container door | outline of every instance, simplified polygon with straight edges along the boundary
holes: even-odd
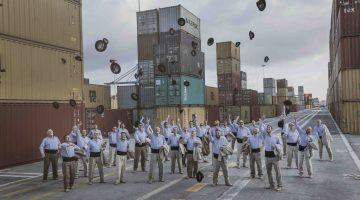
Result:
[[[4,7],[3,2],[3,0],[0,0],[0,17],[1,15],[0,22],[0,33],[3,33],[4,32],[3,27],[4,21],[5,19],[3,15],[4,12],[3,11]]]

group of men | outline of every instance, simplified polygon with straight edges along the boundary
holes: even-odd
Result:
[[[283,187],[279,162],[287,152],[287,165],[289,169],[294,158],[296,167],[299,171],[299,175],[303,177],[303,163],[305,159],[309,178],[313,175],[311,160],[314,151],[318,146],[314,144],[315,138],[318,138],[320,159],[322,159],[322,149],[324,145],[329,153],[329,159],[333,160],[330,144],[332,140],[330,133],[325,124],[318,120],[314,128],[309,127],[304,130],[300,127],[296,118],[286,124],[283,116],[281,130],[281,140],[273,131],[272,126],[266,124],[263,116],[257,124],[254,120],[247,128],[243,121],[237,117],[231,121],[231,116],[223,123],[215,121],[214,126],[210,127],[207,122],[199,123],[197,117],[193,115],[193,120],[187,125],[182,126],[179,119],[170,121],[170,115],[158,127],[152,128],[150,124],[150,118],[142,119],[136,124],[134,134],[130,135],[123,122],[118,121],[118,126],[113,128],[107,135],[109,143],[109,152],[107,161],[108,167],[118,166],[118,176],[114,184],[125,183],[124,175],[127,161],[130,157],[134,157],[133,171],[136,172],[140,163],[141,170],[146,172],[146,162],[150,160],[150,166],[148,174],[148,183],[153,183],[155,169],[158,168],[159,181],[164,182],[163,162],[171,160],[171,174],[175,174],[176,164],[179,174],[183,174],[183,167],[187,169],[187,179],[195,178],[198,174],[198,163],[202,161],[207,162],[211,147],[213,171],[213,185],[217,186],[219,172],[221,168],[227,186],[231,186],[228,173],[228,161],[237,143],[236,167],[240,168],[242,159],[242,167],[246,167],[248,156],[250,161],[251,178],[255,178],[256,168],[258,177],[262,179],[263,175],[262,168],[262,156],[261,149],[265,149],[265,163],[269,184],[268,188],[278,191]],[[64,144],[60,142],[51,129],[47,131],[48,136],[44,138],[40,146],[40,151],[44,159],[44,171],[43,181],[47,180],[48,170],[51,162],[53,171],[53,179],[57,179],[57,161],[59,152],[63,160],[62,165],[64,184],[64,190],[68,191],[73,188],[74,182],[79,173],[79,162],[81,162],[84,170],[84,177],[88,176],[89,186],[93,184],[94,167],[97,165],[100,177],[100,183],[105,183],[103,168],[105,161],[104,153],[107,144],[103,139],[101,131],[95,125],[88,135],[86,130],[80,131],[81,122],[74,126],[70,134],[64,137]],[[272,174],[274,168],[276,179],[276,187]],[[135,143],[132,147],[131,141],[132,136]]]

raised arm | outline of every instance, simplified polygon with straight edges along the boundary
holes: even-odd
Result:
[[[300,133],[298,134],[306,134],[305,131],[302,130],[298,123],[297,119],[295,117],[294,123],[298,132]]]

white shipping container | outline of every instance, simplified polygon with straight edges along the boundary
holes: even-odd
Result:
[[[158,10],[154,9],[153,10],[149,10],[145,11],[137,12],[137,33],[138,35],[149,34],[157,33],[159,24],[158,23]]]
[[[200,19],[193,14],[189,11],[180,5],[177,6],[169,7],[159,9],[159,28],[160,32],[168,32],[171,28],[175,30],[183,30],[199,39],[201,38],[200,31]],[[180,27],[178,23],[179,18],[184,18],[186,22],[184,26]]]
[[[154,65],[152,60],[143,60],[145,61],[141,61],[138,63],[138,67],[139,71],[141,69],[143,73],[143,75],[139,77],[139,81],[141,85],[154,85]]]
[[[266,88],[276,88],[276,80],[272,78],[264,78],[263,81],[263,87]]]
[[[267,94],[272,96],[276,96],[276,88],[272,87],[273,88],[264,88],[264,94]]]

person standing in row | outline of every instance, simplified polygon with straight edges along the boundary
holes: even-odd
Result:
[[[317,123],[315,127],[314,126],[314,131],[317,135],[319,139],[318,138],[319,150],[319,157],[321,161],[324,158],[322,157],[323,151],[323,147],[324,145],[326,149],[329,157],[330,162],[331,161],[333,161],[333,153],[331,148],[331,144],[333,140],[329,130],[325,124],[324,125],[320,119],[318,119],[316,123]]]
[[[214,159],[213,160],[214,167],[213,178],[213,184],[215,187],[218,183],[218,177],[220,169],[221,168],[222,170],[226,186],[232,186],[232,185],[229,180],[228,171],[227,161],[228,157],[227,155],[223,156],[221,152],[221,148],[227,148],[225,147],[232,148],[225,137],[226,136],[221,136],[221,132],[222,131],[218,130],[215,133],[215,137],[212,137],[209,133],[209,138],[212,144],[212,150]]]
[[[171,167],[171,174],[174,174],[175,172],[175,168],[176,162],[177,162],[180,175],[181,173],[182,175],[182,163],[181,161],[182,155],[180,151],[179,146],[181,136],[177,133],[179,132],[177,127],[173,127],[173,132],[169,138],[167,142],[170,147],[170,151]]]
[[[118,163],[118,177],[116,181],[115,180],[115,185],[122,183],[125,183],[124,179],[124,175],[126,170],[127,154],[129,150],[129,141],[128,141],[126,132],[121,132],[121,133],[117,135],[116,142],[116,151]]]
[[[237,126],[231,122],[231,117],[230,114],[228,117],[228,121],[229,127],[231,131],[232,135],[236,137],[237,133]],[[233,150],[235,148],[236,138],[233,138],[231,141],[231,146]],[[237,121],[238,119],[239,118],[235,119],[233,119]]]
[[[294,156],[296,167],[298,170],[298,147],[299,133],[296,129],[295,125],[293,123],[289,123],[289,128],[283,136],[286,138],[287,148],[286,146],[287,152],[287,168],[290,169],[291,167],[292,161]]]
[[[52,167],[53,177],[54,181],[58,179],[58,158],[57,154],[61,143],[58,137],[54,136],[53,130],[49,129],[47,132],[47,137],[44,138],[41,143],[39,148],[40,150],[41,155],[44,160],[43,171],[43,181],[46,181],[48,176],[48,172],[51,162]]]
[[[248,141],[250,149],[250,166],[251,178],[255,178],[255,164],[258,171],[258,175],[261,180],[263,176],[262,168],[261,153],[261,148],[263,144],[263,137],[260,133],[259,135],[259,128],[255,127],[253,131],[253,134],[249,136]]]
[[[311,159],[312,155],[311,151],[312,151],[310,144],[312,141],[313,143],[313,139],[311,136],[312,128],[310,127],[307,128],[305,132],[301,129],[297,122],[297,120],[295,117],[295,124],[297,129],[299,133],[299,146],[298,148],[300,156],[299,172],[299,176],[303,176],[303,163],[305,159],[305,161],[309,178],[312,178],[313,172],[312,164]]]
[[[98,168],[99,172],[100,179],[100,183],[105,183],[104,179],[103,164],[102,158],[101,156],[101,152],[103,152],[103,144],[101,139],[100,138],[100,133],[98,132],[96,132],[93,139],[89,141],[88,146],[89,146],[88,151],[90,155],[89,162],[89,185],[92,185],[93,183],[93,177],[95,165],[96,164]]]
[[[247,157],[248,156],[247,153],[242,151],[243,149],[243,145],[244,145],[247,138],[251,135],[250,131],[246,126],[245,128],[244,123],[241,119],[237,128],[238,131],[236,136],[238,144],[237,145],[237,167],[240,168],[240,158],[242,154],[243,165],[241,166],[246,167]]]
[[[153,175],[155,171],[155,167],[157,163],[159,171],[159,180],[160,182],[164,182],[163,173],[163,161],[162,157],[161,152],[165,147],[166,146],[166,142],[165,138],[161,133],[161,129],[158,127],[156,127],[155,132],[154,134],[150,128],[149,132],[150,132],[148,136],[150,138],[151,142],[151,155],[150,164],[149,177],[148,181],[150,184],[152,183],[154,178]]]
[[[113,127],[112,131],[108,133],[109,145],[109,158],[108,167],[115,166],[116,166],[116,159],[117,151],[116,153],[117,145],[118,135],[119,135],[117,131],[117,127]]]
[[[197,132],[193,131],[191,132],[191,136],[185,139],[185,141],[187,152],[186,156],[187,162],[187,178],[191,178],[195,177],[196,174],[198,169],[198,162],[195,158],[194,160],[194,152],[195,148],[197,148],[201,147],[201,141],[197,136],[196,138],[196,133]]]
[[[287,139],[285,134],[287,133],[288,129],[289,128],[284,115],[283,116],[282,114],[281,119],[278,123],[278,125],[281,131],[281,136],[283,148],[283,155],[286,156],[287,154]]]
[[[62,168],[63,177],[64,187],[65,192],[67,192],[72,189],[73,189],[75,176],[75,160],[76,162],[75,150],[80,150],[80,148],[76,145],[69,140],[71,140],[69,135],[64,136],[64,141],[65,142],[60,145],[60,153],[63,159]]]
[[[272,133],[272,127],[269,125],[267,125],[265,137],[264,135],[265,158],[266,170],[267,170],[268,178],[270,186],[269,185],[268,189],[273,189],[277,191],[281,190],[283,186],[282,184],[282,180],[280,168],[279,159],[275,154],[275,148],[277,148],[276,145],[281,145],[280,140],[276,135]],[[275,185],[272,174],[272,168],[274,167],[276,178],[277,183],[277,187],[275,187]]]
[[[162,134],[165,138],[167,142],[169,138],[172,133],[172,128],[173,126],[169,124],[170,119],[170,115],[168,115],[166,119],[162,122],[161,123],[161,128]],[[166,155],[165,161],[169,161],[168,157]]]
[[[138,129],[135,133],[134,135],[135,141],[135,153],[134,166],[133,168],[134,172],[137,171],[138,165],[139,160],[141,160],[141,167],[143,172],[147,171],[146,170],[145,168],[146,160],[146,155],[147,151],[146,149],[147,147],[146,142],[147,134],[144,128],[144,126],[143,124],[139,124]]]
[[[90,140],[87,136],[87,134],[86,130],[82,130],[81,134],[77,134],[77,145],[82,151],[83,149],[82,153],[80,153],[76,154],[77,158],[78,158],[75,162],[75,178],[77,178],[79,173],[79,159],[82,163],[84,172],[84,177],[87,177],[88,169],[88,156],[87,154],[88,144]]]

